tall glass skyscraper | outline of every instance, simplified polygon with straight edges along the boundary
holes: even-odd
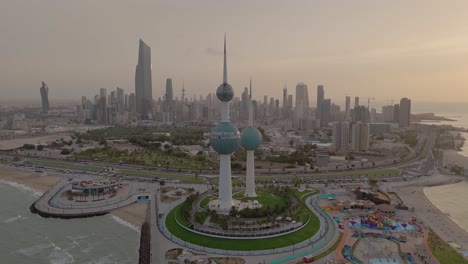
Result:
[[[135,82],[136,109],[140,119],[152,119],[152,83],[151,50],[149,46],[140,39],[139,46],[139,50],[138,63],[136,67]]]
[[[47,114],[49,110],[49,101],[48,97],[49,89],[47,85],[42,80],[42,86],[40,87],[40,91],[42,103],[42,113]]]
[[[173,111],[173,95],[172,80],[171,78],[167,78],[166,83],[166,92],[165,99],[166,107],[165,111],[168,112]]]

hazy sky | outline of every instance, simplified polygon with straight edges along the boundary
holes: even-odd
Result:
[[[449,101],[468,102],[468,1],[413,0],[369,1],[298,0],[290,1],[213,0],[209,1],[197,0],[177,1],[81,0],[77,1],[59,0],[0,0],[0,100],[26,98],[39,100],[39,89],[42,79],[49,85],[51,99],[79,99],[81,95],[92,96],[102,87],[114,90],[117,85],[129,92],[134,92],[134,78],[138,52],[138,41],[140,37],[152,48],[153,82],[153,94],[155,98],[162,96],[166,78],[173,78],[174,94],[180,97],[183,78],[189,96],[204,94],[215,90],[222,80],[222,56],[223,34],[227,33],[229,81],[239,96],[252,74],[256,97],[266,94],[280,98],[285,82],[290,92],[294,92],[297,81],[309,84],[310,101],[315,102],[316,84],[325,84],[325,96],[341,103],[345,94],[374,97],[381,101],[409,97],[416,101]]]

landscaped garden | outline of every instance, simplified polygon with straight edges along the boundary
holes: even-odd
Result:
[[[265,239],[248,239],[242,240],[242,243],[235,239],[211,237],[195,233],[180,226],[177,222],[186,227],[190,228],[192,224],[186,219],[187,214],[183,210],[191,207],[183,203],[174,208],[167,216],[166,221],[166,227],[176,237],[190,243],[206,247],[230,250],[244,250],[246,251],[271,249],[289,246],[306,240],[313,236],[320,229],[320,223],[318,218],[305,204],[305,200],[310,196],[317,193],[317,191],[309,191],[302,193],[293,191],[292,193],[300,204],[300,208],[293,218],[300,217],[305,223],[308,218],[309,222],[301,229],[292,233],[276,237]],[[275,207],[272,203],[269,205]],[[279,203],[283,202],[278,200]]]

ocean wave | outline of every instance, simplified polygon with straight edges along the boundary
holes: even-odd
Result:
[[[114,215],[111,215],[112,219],[119,223],[120,224],[125,226],[139,233],[140,233],[140,229],[139,227],[132,224]]]
[[[25,190],[30,192],[34,195],[33,196],[38,198],[44,194],[44,192],[40,191],[30,187],[23,184],[18,183],[10,181],[0,180],[0,183],[6,184],[21,190]]]
[[[18,216],[9,218],[3,221],[3,223],[11,223],[21,218],[23,216],[19,215]]]
[[[60,249],[59,247],[55,247],[53,251],[49,254],[49,260],[51,264],[71,264],[75,262],[75,261],[72,255],[69,253],[65,251]]]
[[[42,252],[46,249],[50,248],[53,246],[49,243],[40,243],[42,244],[38,244],[31,247],[26,248],[22,248],[18,250],[15,251],[18,253],[27,256],[33,256],[38,254]]]

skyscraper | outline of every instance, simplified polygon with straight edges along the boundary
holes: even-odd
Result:
[[[117,94],[117,112],[121,114],[124,112],[125,108],[125,99],[124,90],[118,87],[116,88]]]
[[[345,101],[346,99],[345,104],[345,119],[346,121],[350,121],[351,117],[350,112],[350,96],[346,96]]]
[[[354,109],[355,108],[359,106],[359,97],[355,97],[354,105]]]
[[[307,114],[309,110],[309,109],[308,88],[306,84],[302,83],[298,83],[296,86],[296,97],[295,108],[296,118],[300,119],[304,118]]]
[[[42,103],[42,112],[43,114],[47,114],[49,110],[49,98],[48,100],[49,89],[47,85],[42,80],[42,86],[40,87],[40,91]]]
[[[367,123],[358,122],[353,124],[352,123],[351,134],[351,149],[355,151],[367,151],[369,148],[369,124]]]
[[[331,99],[324,99],[321,101],[321,105],[320,110],[321,108],[320,115],[320,119],[319,117],[320,123],[320,127],[326,127],[330,121],[331,103]]]
[[[166,85],[165,104],[165,112],[171,112],[173,109],[173,95],[172,80],[171,78],[167,78],[166,81]]]
[[[107,92],[106,88],[100,88],[100,93],[98,101],[98,122],[102,124],[106,124],[108,123],[107,112]]]
[[[338,152],[345,153],[349,152],[350,124],[349,122],[334,122],[332,126],[332,131],[333,149]]]
[[[324,99],[324,89],[323,85],[318,85],[317,88],[317,96],[316,113],[316,120],[321,120],[322,116],[322,103]],[[319,121],[321,127],[323,125],[322,121]]]
[[[402,128],[406,128],[410,127],[411,109],[411,100],[407,98],[403,98],[400,100],[399,123],[399,127]]]
[[[139,46],[139,50],[138,63],[136,67],[135,82],[136,109],[140,119],[152,119],[152,77],[151,54],[151,50],[149,46],[140,39]]]
[[[289,115],[288,97],[287,91],[287,87],[284,87],[283,90],[283,100],[282,104],[283,114],[283,118],[287,118],[289,117],[288,113]]]
[[[386,105],[388,106],[383,106],[382,109],[383,121],[386,123],[390,123],[394,121],[394,106],[392,105]]]

